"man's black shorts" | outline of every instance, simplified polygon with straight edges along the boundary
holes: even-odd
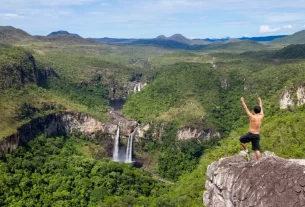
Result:
[[[240,141],[241,143],[245,143],[252,142],[252,150],[258,151],[256,150],[260,151],[260,135],[258,134],[253,134],[249,132],[248,133],[240,137]]]

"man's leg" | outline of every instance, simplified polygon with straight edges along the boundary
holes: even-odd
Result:
[[[259,160],[261,157],[261,152],[258,150],[255,151],[255,152],[257,160]]]
[[[258,160],[262,157],[261,153],[260,144],[260,137],[259,135],[255,135],[255,136],[252,142],[252,149],[255,150],[256,158]]]
[[[248,136],[249,136],[249,133],[246,134],[240,137],[240,139],[239,139],[243,149],[248,153],[247,147],[246,143],[251,141]]]
[[[247,150],[247,146],[246,143],[241,143],[242,147],[245,151]]]

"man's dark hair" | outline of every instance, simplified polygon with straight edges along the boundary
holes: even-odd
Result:
[[[261,107],[259,106],[255,106],[254,108],[254,112],[255,114],[259,114],[261,111]]]

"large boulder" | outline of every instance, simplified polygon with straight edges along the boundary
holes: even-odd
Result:
[[[222,159],[213,163],[208,167],[207,174],[210,179],[206,183],[206,191],[203,196],[203,200],[206,207],[301,207],[305,206],[305,160],[289,160],[278,157],[272,153],[266,152],[259,161],[253,160],[249,161],[248,162],[244,156],[236,156]]]

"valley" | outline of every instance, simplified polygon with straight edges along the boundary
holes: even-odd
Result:
[[[305,91],[305,49],[303,41],[304,31],[290,36],[284,36],[266,43],[245,40],[203,43],[205,41],[190,41],[178,35],[167,38],[162,36],[149,40],[116,44],[79,36],[75,34],[57,33],[44,37],[33,36],[14,28],[0,27],[0,206],[138,206],[179,206],[183,207],[204,206],[202,199],[207,179],[207,169],[210,164],[222,158],[239,154],[240,148],[238,138],[247,131],[248,121],[240,103],[240,97],[244,97],[250,110],[257,104],[257,98],[262,97],[266,117],[261,130],[263,151],[272,151],[278,156],[289,159],[304,159],[305,147],[304,115]]]

